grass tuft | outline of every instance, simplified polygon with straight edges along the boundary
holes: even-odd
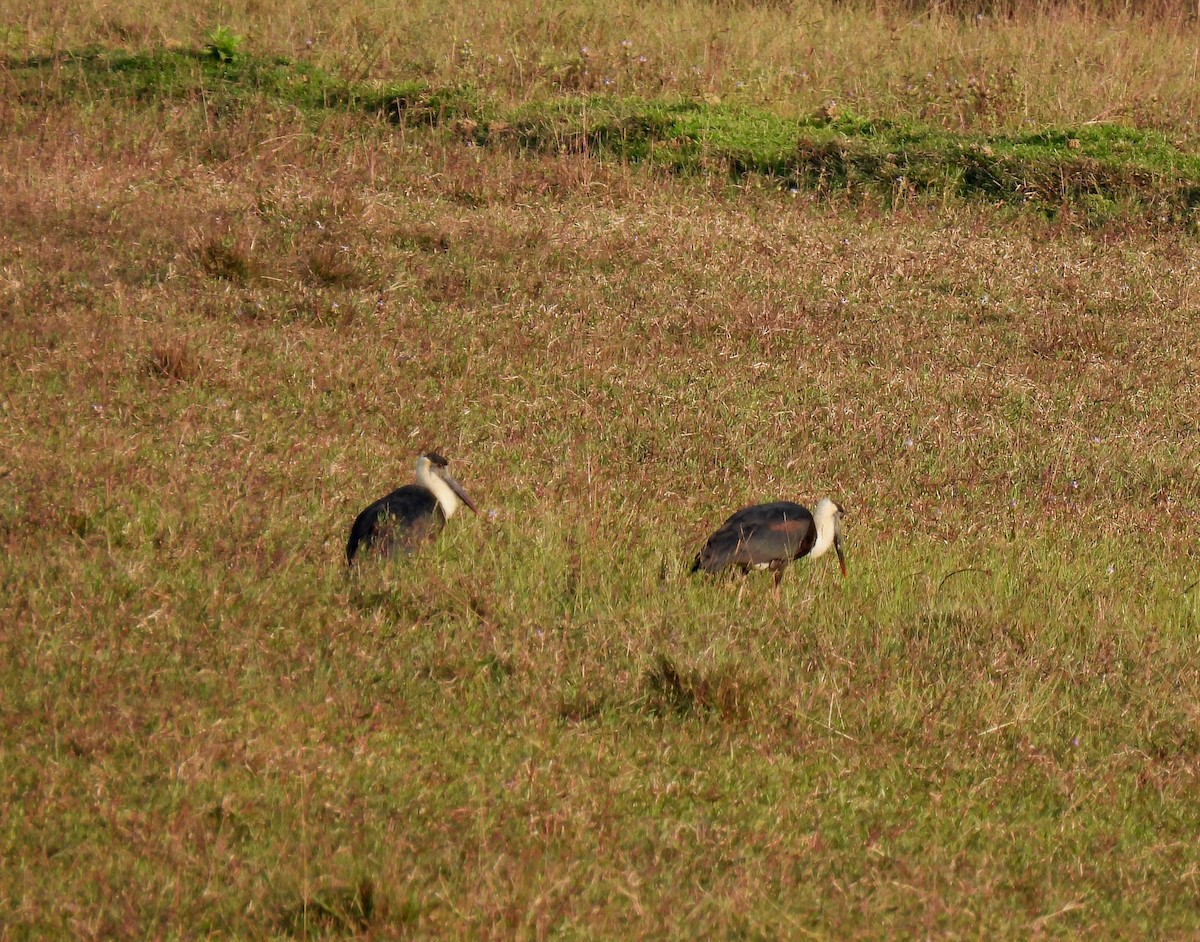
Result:
[[[223,64],[232,63],[240,54],[245,39],[226,26],[219,26],[213,30],[206,36],[203,48],[205,55]]]
[[[477,125],[473,119],[481,113],[476,91],[469,87],[432,88],[423,83],[409,83],[388,88],[378,93],[347,89],[347,97],[367,110],[382,113],[391,123],[415,127],[438,127],[446,125],[458,125],[459,133],[465,140],[470,140]]]
[[[654,715],[673,713],[682,716],[711,713],[725,720],[743,719],[747,716],[751,701],[763,685],[760,680],[746,676],[743,670],[733,663],[720,663],[704,669],[699,668],[680,670],[669,656],[660,653],[652,667],[646,671],[643,682],[645,692],[644,705]]]
[[[204,243],[199,252],[199,262],[202,269],[212,277],[244,285],[254,274],[254,266],[250,248],[243,240],[231,237],[211,238]]]
[[[363,274],[356,259],[352,256],[348,247],[335,245],[322,245],[310,252],[307,259],[307,268],[309,273],[318,283],[330,286],[355,287],[363,283]]]
[[[557,711],[559,718],[568,723],[581,723],[597,719],[609,705],[608,700],[603,694],[580,687],[569,690],[561,695]]]
[[[330,888],[305,897],[302,901],[283,909],[276,921],[281,931],[290,938],[305,939],[362,935],[370,930],[378,902],[374,881],[364,878],[354,887]]]
[[[151,375],[176,382],[186,382],[197,378],[201,372],[200,360],[185,338],[173,338],[155,341],[151,346],[147,359],[147,368]]]

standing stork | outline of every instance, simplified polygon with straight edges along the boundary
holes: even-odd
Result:
[[[388,556],[399,552],[410,553],[420,544],[435,538],[462,503],[477,513],[475,504],[447,469],[448,460],[435,452],[425,452],[416,461],[416,483],[402,486],[370,505],[359,514],[352,525],[346,549],[347,564],[352,564],[359,549],[374,548]]]
[[[818,503],[812,512],[797,503],[781,501],[748,506],[731,515],[719,529],[712,534],[694,561],[691,571],[719,572],[730,566],[739,566],[743,571],[769,569],[774,573],[775,592],[777,597],[784,568],[792,561],[803,557],[816,558],[826,553],[831,546],[835,549],[843,576],[847,573],[842,545],[841,522],[845,514],[841,505],[826,497]]]

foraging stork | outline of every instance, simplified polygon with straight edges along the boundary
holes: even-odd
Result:
[[[793,560],[803,557],[816,558],[826,553],[831,546],[835,549],[843,576],[847,573],[842,544],[841,524],[844,508],[827,497],[818,503],[812,512],[797,503],[782,501],[748,506],[731,515],[720,528],[712,534],[694,561],[691,571],[719,572],[729,566],[738,566],[744,571],[751,569],[769,569],[774,573],[775,591],[777,596],[784,568]]]
[[[435,538],[462,503],[478,514],[475,504],[449,472],[447,459],[434,452],[425,452],[416,461],[416,483],[403,486],[370,505],[359,514],[352,525],[346,549],[347,564],[352,564],[359,549],[374,548],[388,556],[399,552],[410,553],[421,543]]]

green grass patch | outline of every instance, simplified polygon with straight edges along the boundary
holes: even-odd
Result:
[[[133,52],[95,49],[6,63],[22,99],[29,103],[88,101],[98,99],[148,101],[201,100],[212,109],[241,108],[265,100],[275,105],[289,105],[307,112],[343,110],[385,114],[390,119],[432,124],[479,113],[471,90],[463,88],[437,89],[417,80],[383,84],[356,82],[340,78],[319,67],[282,58],[267,58],[241,53],[235,37],[216,33],[203,50],[166,49],[150,52]]]
[[[241,53],[238,37],[217,31],[204,49],[134,53],[99,50],[7,63],[13,80],[26,104],[114,97],[142,101],[198,100],[217,113],[263,101],[317,114],[336,110],[377,115],[410,127],[452,127],[460,143],[481,146],[511,145],[541,154],[568,153],[653,166],[671,173],[740,179],[753,174],[795,188],[826,193],[869,194],[892,205],[966,200],[1030,208],[1050,216],[1067,209],[1096,224],[1135,217],[1192,226],[1200,195],[1200,157],[1180,149],[1164,133],[1111,124],[994,134],[955,132],[907,121],[866,118],[829,109],[805,119],[786,118],[763,108],[697,100],[653,100],[604,96],[570,96],[503,108],[468,86],[435,86],[420,80],[372,84],[337,77],[317,66]]]
[[[1190,221],[1200,197],[1200,159],[1175,147],[1163,134],[1114,125],[1097,125],[1068,130],[1056,129],[1021,135],[956,133],[917,124],[844,115],[790,120],[760,109],[692,101],[664,103],[603,98],[530,105],[512,119],[521,146],[542,150],[560,149],[650,163],[680,173],[726,173],[735,178],[755,173],[801,189],[824,191],[867,191],[892,203],[956,198],[1030,207],[1049,213],[1074,206],[1094,211],[1113,206],[1142,213],[1166,213],[1173,221]]]

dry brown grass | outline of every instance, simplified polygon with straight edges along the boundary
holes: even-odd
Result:
[[[197,377],[201,370],[198,359],[185,338],[171,338],[154,342],[151,346],[147,360],[147,366],[151,374],[171,381],[188,381]]]
[[[1194,323],[1200,297],[1194,238],[1139,222],[1098,229],[983,208],[885,208],[702,179],[675,181],[573,155],[526,157],[338,115],[322,120],[256,110],[222,118],[182,105],[169,117],[88,101],[20,115],[21,134],[0,136],[0,585],[0,857],[0,919],[16,935],[73,937],[404,935],[427,937],[931,936],[1192,937],[1199,766],[1195,586],[1200,518]],[[758,581],[743,594],[681,577],[688,551],[737,503],[766,496],[815,497],[826,492],[850,506],[850,581],[836,584],[827,566],[790,570],[778,608]],[[456,519],[433,553],[348,583],[341,567],[344,533],[358,508],[407,477],[415,450],[441,448],[491,517]],[[232,246],[248,275],[205,262],[211,245]],[[149,9],[130,42],[162,32],[165,14]],[[64,6],[25,19],[80,29]],[[289,8],[298,38],[318,14]]]
[[[579,3],[548,12],[542,3],[516,0],[479,9],[475,3],[421,3],[324,6],[288,1],[270,6],[236,3],[217,11],[136,2],[79,4],[0,1],[0,23],[8,23],[7,47],[20,53],[70,49],[97,42],[149,49],[174,42],[197,48],[218,20],[245,37],[254,51],[321,63],[352,79],[428,78],[473,84],[511,101],[537,100],[550,91],[706,95],[768,104],[788,114],[806,115],[832,99],[856,112],[874,116],[914,115],[951,127],[1018,127],[1118,121],[1171,129],[1192,138],[1200,84],[1194,52],[1197,26],[1194,4],[1178,0],[1142,4],[1019,0],[1009,3],[661,3]]]

